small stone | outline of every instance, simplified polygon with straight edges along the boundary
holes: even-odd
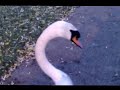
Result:
[[[104,48],[109,48],[107,46]]]
[[[61,63],[64,63],[64,61],[61,61]]]
[[[78,71],[79,74],[82,72]]]
[[[14,83],[15,82],[11,81],[11,85],[14,85]]]
[[[70,47],[65,47],[68,48]]]
[[[59,58],[62,60],[63,60],[63,58]]]
[[[114,76],[118,76],[118,72],[117,74],[116,72]]]
[[[26,67],[28,66],[27,64]]]
[[[20,12],[24,12],[24,10],[25,9],[21,8]]]
[[[40,26],[37,27],[40,28]]]
[[[74,45],[74,42],[71,43]]]
[[[41,19],[37,17],[36,19],[39,20]]]

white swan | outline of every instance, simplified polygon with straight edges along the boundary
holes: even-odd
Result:
[[[36,43],[35,50],[35,56],[38,63],[41,68],[44,72],[46,74],[54,81],[55,85],[73,85],[73,84],[69,76],[62,71],[56,68],[48,61],[45,53],[45,49],[48,42],[54,38],[58,37],[62,37],[72,41],[73,42],[77,45],[81,47],[82,49],[82,46],[80,42],[79,43],[78,39],[80,36],[80,34],[74,26],[70,23],[63,21],[58,21],[54,23],[47,27],[43,32],[38,39]]]

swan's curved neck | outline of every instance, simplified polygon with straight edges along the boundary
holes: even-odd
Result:
[[[51,77],[54,82],[60,81],[59,80],[61,77],[60,70],[59,70],[56,68],[47,60],[45,52],[45,48],[47,44],[51,39],[55,38],[55,36],[48,36],[50,35],[45,33],[47,32],[43,32],[39,38],[38,39],[36,43],[35,50],[35,56],[38,63],[41,68],[44,72],[45,73],[50,77]]]
[[[62,37],[67,39],[70,40],[71,34],[69,30],[64,31],[66,30],[64,29],[71,29],[67,27],[72,27],[70,28],[75,29],[75,27],[69,23],[63,21],[59,21],[50,26],[45,30],[43,32],[38,39],[36,43],[35,50],[35,56],[38,63],[41,68],[44,72],[45,73],[54,81],[56,85],[73,85],[71,80],[67,74],[66,74],[62,71],[56,68],[48,61],[45,53],[45,49],[48,42],[53,39],[57,37]]]

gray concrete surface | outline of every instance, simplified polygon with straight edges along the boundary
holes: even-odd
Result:
[[[73,81],[75,85],[120,85],[120,7],[102,6],[82,6],[78,8],[68,17],[68,21],[75,25],[79,30],[81,34],[81,36],[80,40],[85,48],[81,49],[75,45],[70,43],[71,42],[61,38],[57,38],[51,41],[48,45],[46,49],[46,53],[48,58],[53,65],[67,73],[71,78]],[[54,85],[53,81],[47,76],[43,73],[36,62],[36,60],[29,60],[29,62],[26,61],[12,73],[12,76],[5,81],[4,84],[8,84],[12,81],[17,85]]]

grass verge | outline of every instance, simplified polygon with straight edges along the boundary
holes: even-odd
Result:
[[[29,58],[34,57],[34,49],[35,43],[38,37],[41,33],[47,26],[55,21],[63,19],[71,13],[75,8],[75,6],[1,6],[0,9],[0,48],[0,74],[1,80],[6,80],[4,79],[11,75],[11,71],[12,71],[17,67],[15,66],[19,66],[22,61]]]

